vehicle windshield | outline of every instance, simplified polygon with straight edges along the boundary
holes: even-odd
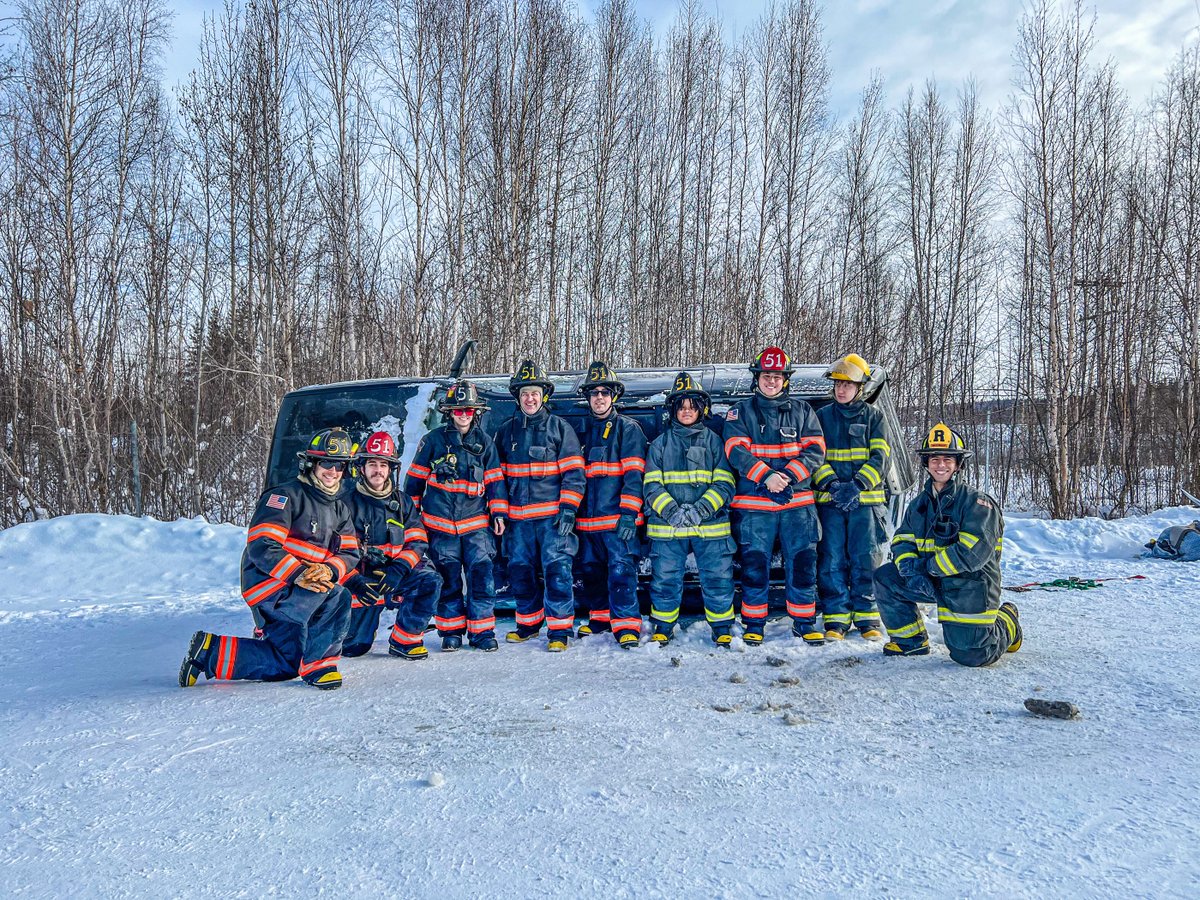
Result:
[[[402,461],[401,471],[405,471],[422,436],[441,422],[431,402],[436,384],[431,382],[368,383],[296,393],[285,398],[279,414],[267,475],[267,485],[275,485],[293,478],[296,473],[296,456],[315,432],[324,428],[343,427],[360,446],[373,431],[386,431],[395,439]]]

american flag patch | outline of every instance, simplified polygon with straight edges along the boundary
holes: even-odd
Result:
[[[731,408],[726,415],[726,420],[728,421],[737,420],[739,417],[739,410],[736,408]]]
[[[278,494],[271,494],[266,503],[267,507],[281,510],[285,508],[288,498],[286,495]]]

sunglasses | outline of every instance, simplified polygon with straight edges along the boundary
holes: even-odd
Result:
[[[324,460],[318,460],[317,465],[319,468],[331,470],[345,471],[346,465],[345,461],[322,459]]]
[[[475,410],[471,408],[455,408],[451,410],[452,415],[457,416],[472,416],[475,414]]]
[[[607,388],[600,387],[602,388],[595,388],[588,391],[588,395],[591,397],[608,397],[613,396],[613,391]]]

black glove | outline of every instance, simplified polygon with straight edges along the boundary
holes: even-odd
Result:
[[[555,519],[555,524],[558,534],[564,537],[571,533],[574,527],[576,518],[576,514],[574,510],[567,507],[562,507]]]
[[[619,518],[616,533],[618,539],[624,542],[632,541],[636,535],[636,516],[629,514],[622,514]]]
[[[860,504],[860,495],[861,491],[858,485],[853,481],[845,482],[838,481],[833,484],[830,491],[831,498],[835,506],[840,510],[848,513],[858,508]]]
[[[691,504],[684,504],[681,508],[683,512],[684,527],[697,527],[702,523],[701,515],[697,509]]]
[[[786,505],[791,502],[794,496],[794,488],[792,482],[789,481],[787,485],[779,491],[775,492],[770,491],[766,485],[766,478],[757,485],[757,493],[762,496],[780,505]],[[782,473],[771,473],[774,474],[784,474]]]
[[[387,561],[386,555],[380,547],[373,546],[367,548],[364,557],[365,562],[369,567],[376,568],[386,565]]]
[[[912,576],[907,578],[906,583],[914,601],[936,603],[937,599],[932,580],[927,575],[922,574]]]
[[[713,517],[715,513],[710,504],[702,501],[696,503],[693,507],[700,518],[701,522],[707,521]]]
[[[376,605],[384,600],[378,585],[368,581],[362,574],[356,573],[346,580],[345,585],[359,602],[364,605],[371,606]]]
[[[388,567],[382,579],[381,587],[384,594],[389,595],[395,594],[400,585],[410,573],[412,569],[411,565],[402,559],[395,559]]]
[[[457,475],[457,458],[449,454],[434,461],[431,467],[432,472],[437,476],[439,481],[447,482],[455,480]]]
[[[925,560],[918,556],[909,556],[895,563],[901,577],[907,579],[916,576],[925,576],[927,571]]]
[[[685,506],[681,505],[677,505],[666,518],[668,524],[673,528],[682,528],[687,527],[686,522]]]

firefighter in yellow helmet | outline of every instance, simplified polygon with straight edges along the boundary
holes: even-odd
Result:
[[[943,637],[952,660],[969,667],[986,666],[1021,647],[1022,633],[1015,604],[1000,601],[1003,518],[996,500],[962,482],[960,475],[971,454],[959,432],[940,422],[931,428],[917,453],[929,476],[919,495],[909,505],[892,544],[893,560],[877,569],[874,577],[879,609],[891,639],[883,648],[888,656],[914,656],[930,654],[928,635],[917,603],[936,603]]]
[[[866,640],[880,640],[883,632],[874,599],[873,572],[882,563],[888,538],[886,486],[882,477],[892,450],[885,434],[882,414],[863,400],[863,389],[872,371],[863,357],[852,353],[843,357],[827,370],[824,377],[832,381],[833,402],[816,411],[826,442],[825,462],[814,472],[813,481],[822,535],[818,547],[818,584],[826,640],[843,640],[853,625]]]

